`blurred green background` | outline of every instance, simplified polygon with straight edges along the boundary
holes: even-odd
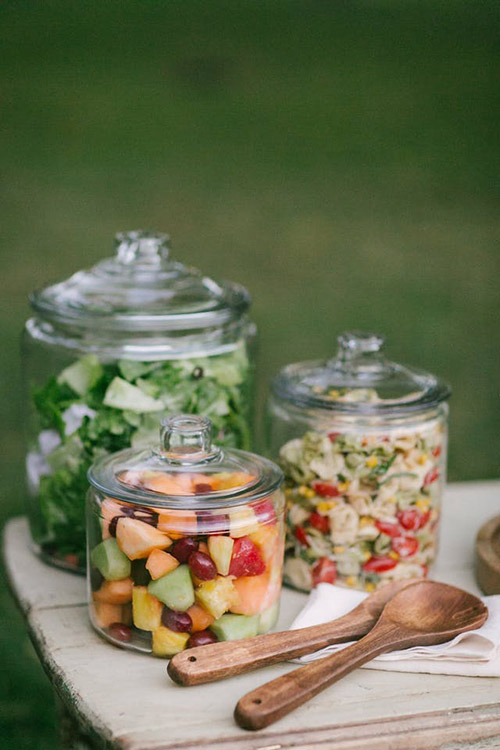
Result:
[[[28,312],[27,296],[31,289],[62,277],[109,254],[115,231],[144,227],[170,231],[177,257],[210,273],[243,282],[254,295],[254,317],[261,329],[260,364],[261,396],[268,376],[287,361],[332,354],[337,333],[350,326],[385,332],[391,357],[437,372],[453,385],[449,478],[461,480],[498,476],[500,354],[498,336],[500,318],[498,229],[499,103],[496,83],[500,5],[494,1],[368,0],[243,2],[46,0],[42,2],[3,2],[0,9],[1,144],[2,351],[1,450],[3,469],[1,520],[22,512],[23,447],[21,437],[18,338]],[[20,617],[4,587],[2,593],[0,714],[3,748],[54,748],[55,718],[49,685],[31,649]]]

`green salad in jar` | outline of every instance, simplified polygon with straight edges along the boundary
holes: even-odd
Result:
[[[155,442],[159,417],[179,412],[203,414],[211,418],[218,443],[224,446],[248,449],[250,444],[250,402],[251,373],[245,345],[242,341],[231,352],[212,356],[148,362],[124,359],[105,364],[92,354],[84,355],[41,385],[32,388],[32,402],[36,425],[36,434],[26,458],[29,490],[38,507],[36,520],[32,518],[32,534],[43,555],[67,567],[83,570],[85,563],[85,497],[88,487],[87,472],[92,463],[103,456],[130,446],[139,447]]]

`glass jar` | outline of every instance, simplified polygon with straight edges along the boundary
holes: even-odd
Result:
[[[90,468],[87,512],[88,566],[88,589],[91,622],[96,630],[114,644],[159,656],[171,656],[187,647],[252,636],[270,630],[278,616],[284,546],[284,495],[280,489],[284,475],[274,463],[250,453],[217,447],[211,441],[212,425],[208,418],[191,415],[179,415],[162,421],[159,449],[153,450],[128,449],[103,458]]]
[[[449,387],[433,375],[386,360],[382,352],[383,338],[374,334],[346,333],[340,336],[338,355],[329,361],[302,362],[286,366],[273,381],[267,416],[268,446],[285,472],[287,503],[287,533],[284,574],[284,581],[297,589],[308,591],[322,581],[371,591],[395,579],[427,576],[428,567],[435,559],[442,492],[445,483]]]
[[[116,255],[32,295],[33,316],[26,323],[23,346],[24,365],[27,381],[27,470],[29,497],[28,510],[34,547],[46,561],[80,572],[85,572],[85,500],[88,466],[106,453],[156,441],[158,417],[180,412],[203,413],[212,419],[219,444],[246,449],[250,447],[253,394],[253,341],[257,331],[246,315],[251,301],[245,288],[230,282],[217,282],[170,258],[167,235],[133,232],[116,236]]]

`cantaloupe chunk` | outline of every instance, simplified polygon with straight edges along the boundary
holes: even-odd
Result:
[[[152,472],[146,476],[143,475],[142,481],[142,485],[145,489],[167,495],[187,495],[191,494],[192,490],[191,480],[188,474],[183,473],[177,474],[168,474],[161,472]]]
[[[126,604],[132,600],[132,592],[134,584],[133,580],[130,578],[124,578],[124,579],[113,581],[104,581],[99,589],[93,592],[92,596],[94,600],[114,604]]]
[[[165,532],[173,539],[177,539],[187,535],[189,536],[197,534],[197,519],[195,511],[169,511],[165,510],[159,513],[157,525],[158,530]]]
[[[281,582],[280,578],[267,573],[257,576],[240,577],[234,580],[233,584],[239,596],[239,601],[231,606],[231,612],[244,615],[252,615],[259,614],[271,606],[278,597],[280,592]]]
[[[179,561],[172,555],[159,549],[155,549],[150,553],[145,566],[154,581],[175,569],[179,565]]]
[[[159,626],[153,633],[152,638],[152,650],[155,655],[169,657],[178,653],[184,649],[190,636],[189,633],[175,632],[163,626]]]
[[[125,517],[119,520],[116,527],[116,538],[119,548],[130,560],[134,560],[148,557],[153,549],[164,549],[169,547],[172,542],[170,538],[156,528],[148,524],[133,518]]]
[[[110,537],[109,528],[109,524],[114,517],[122,515],[122,507],[127,504],[121,503],[112,498],[106,497],[102,502],[100,511],[101,515],[101,520],[102,538],[106,539]]]
[[[156,597],[149,593],[147,587],[143,586],[135,586],[133,590],[132,608],[133,612],[133,622],[136,627],[142,630],[153,631],[159,627],[161,623],[161,617],[163,605]]]
[[[265,525],[261,525],[259,529],[249,535],[250,539],[258,548],[264,561],[267,565],[275,558],[276,554],[280,547],[280,543],[278,527],[274,524],[269,524]]]
[[[255,478],[254,476],[244,472],[223,472],[211,475],[209,481],[212,485],[214,489],[219,491],[241,487],[253,481]]]
[[[95,601],[93,603],[94,616],[97,625],[102,628],[107,628],[113,623],[122,622],[122,609],[121,605],[108,603],[109,602]]]
[[[202,607],[197,604],[193,604],[187,611],[191,618],[192,622],[192,631],[196,632],[207,629],[214,621],[215,618]]]

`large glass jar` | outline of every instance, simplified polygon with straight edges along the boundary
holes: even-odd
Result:
[[[84,573],[85,567],[85,499],[88,467],[107,452],[144,445],[156,439],[158,416],[183,412],[204,414],[211,418],[219,444],[246,449],[251,445],[253,342],[256,330],[246,315],[251,301],[245,288],[230,282],[217,282],[170,258],[167,235],[133,232],[116,236],[116,255],[32,295],[33,317],[26,322],[24,341],[24,366],[27,382],[27,471],[29,495],[29,517],[35,549],[49,562]]]
[[[90,616],[93,625],[100,634],[115,644],[159,656],[171,656],[187,647],[252,636],[270,629],[278,617],[284,545],[284,496],[280,488],[284,476],[276,465],[251,453],[217,447],[211,441],[212,424],[207,418],[193,415],[179,415],[163,420],[158,450],[128,449],[101,459],[89,471],[90,488],[88,496],[88,583]]]
[[[445,481],[447,445],[448,386],[430,374],[386,360],[382,352],[383,339],[376,334],[347,333],[340,336],[338,356],[328,361],[301,362],[285,367],[273,381],[268,408],[268,444],[271,452],[285,472],[287,504],[287,534],[284,575],[285,583],[307,592],[321,581],[372,591],[390,580],[425,576],[436,554],[441,498]]]

